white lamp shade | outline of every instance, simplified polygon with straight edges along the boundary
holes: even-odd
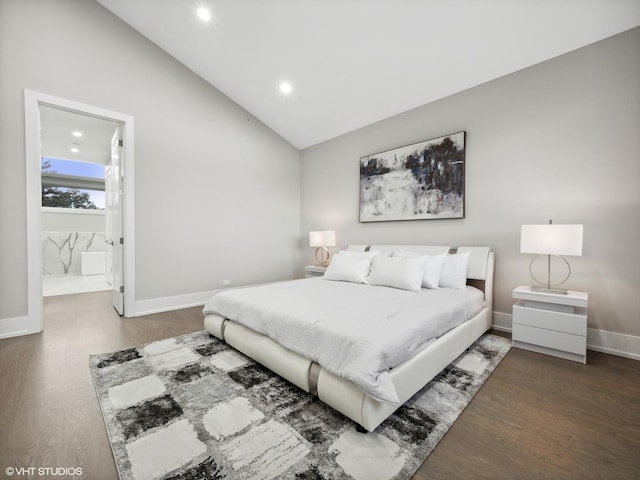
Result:
[[[309,247],[327,247],[336,245],[335,240],[335,231],[329,230],[324,231],[313,231],[309,233]]]
[[[520,249],[521,253],[559,255],[569,255],[582,256],[583,225],[543,224],[545,225],[522,225],[521,230],[521,244]]]

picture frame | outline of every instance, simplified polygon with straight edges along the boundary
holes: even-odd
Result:
[[[456,133],[369,155],[360,158],[360,184],[359,219],[361,223],[373,222],[407,220],[460,219],[465,217],[465,167],[466,131]]]

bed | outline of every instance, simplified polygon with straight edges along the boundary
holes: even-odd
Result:
[[[378,389],[359,377],[347,375],[331,361],[332,356],[340,359],[340,351],[353,358],[348,348],[335,348],[331,355],[324,355],[319,351],[304,350],[312,344],[302,341],[300,347],[287,342],[293,336],[288,328],[271,326],[279,315],[284,323],[295,323],[297,315],[303,313],[294,302],[285,314],[271,303],[271,296],[283,296],[279,292],[288,285],[261,286],[218,293],[204,307],[204,327],[210,333],[302,389],[317,396],[322,401],[356,422],[361,430],[372,431],[490,328],[492,321],[492,295],[494,256],[488,247],[459,247],[453,250],[448,246],[401,245],[353,245],[344,250],[348,252],[378,252],[385,254],[401,250],[409,254],[440,256],[448,253],[468,256],[467,279],[468,291],[480,293],[480,303],[472,311],[471,317],[454,319],[452,328],[426,341],[419,340],[417,348],[411,348],[410,357],[390,366],[381,361],[380,383],[386,389]],[[293,288],[302,293],[318,288],[319,299],[336,287],[332,284],[348,284],[315,278],[290,282]],[[243,297],[266,303],[261,306],[271,315],[256,325],[250,322],[254,308],[233,308],[233,299]],[[327,344],[340,346],[342,341],[329,329]],[[349,295],[359,296],[367,287],[348,285]],[[412,302],[428,289],[423,289],[418,293],[404,293]],[[368,287],[371,291],[383,292],[397,290],[387,287]],[[309,302],[320,313],[323,301]],[[314,322],[323,315],[319,313],[309,321],[316,327]],[[363,368],[369,366],[370,360],[358,362]],[[275,339],[284,338],[287,348],[278,343]],[[446,289],[436,289],[446,296],[450,296]],[[304,338],[310,330],[296,336]],[[276,329],[275,335],[269,328]],[[226,303],[232,306],[222,308]]]

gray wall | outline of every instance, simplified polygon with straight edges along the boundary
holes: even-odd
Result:
[[[617,36],[369,126],[302,151],[302,231],[335,228],[338,246],[354,243],[419,243],[492,246],[496,253],[494,311],[511,313],[513,287],[530,283],[527,264],[532,257],[519,253],[519,233],[522,223],[584,223],[583,257],[568,257],[574,271],[567,288],[590,292],[589,327],[640,336],[640,133],[640,27]],[[467,131],[466,178],[466,218],[462,220],[437,220],[359,224],[358,219],[359,158],[365,155],[463,130]],[[312,262],[312,250],[302,242],[304,261]]]
[[[223,279],[231,279],[235,286],[300,276],[299,234],[300,230],[300,152],[219,92],[93,1],[59,0],[0,0],[0,182],[0,319],[17,318],[27,314],[24,88],[130,115],[135,117],[136,301],[221,289]]]

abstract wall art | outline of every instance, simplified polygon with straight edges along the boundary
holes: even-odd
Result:
[[[452,219],[465,218],[465,131],[366,156],[360,159],[360,222],[369,222],[403,220]]]

